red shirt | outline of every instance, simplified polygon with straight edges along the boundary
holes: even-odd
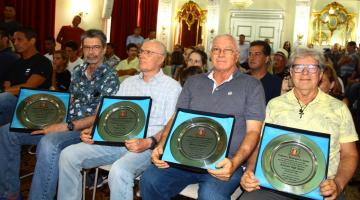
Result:
[[[66,26],[62,26],[62,27],[58,35],[58,37],[62,38],[63,43],[62,46],[62,50],[63,48],[63,44],[64,44],[68,41],[72,40],[76,42],[80,48],[81,40],[80,42],[81,36],[84,32],[84,30],[78,27]]]

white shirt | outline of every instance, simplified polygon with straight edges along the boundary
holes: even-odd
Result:
[[[74,63],[73,61],[72,63],[69,59],[68,67],[67,68],[71,73],[72,74],[75,67],[79,65],[83,64],[83,61],[79,56],[76,61],[75,59]]]
[[[240,58],[240,60],[239,58],[240,64],[241,64],[247,61],[249,50],[250,45],[246,43],[242,44],[244,45],[239,45],[240,53],[239,52]]]

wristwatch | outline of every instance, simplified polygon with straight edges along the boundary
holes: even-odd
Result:
[[[153,150],[156,146],[158,142],[157,141],[155,137],[153,136],[150,137],[151,141],[151,144],[149,148],[149,149]]]
[[[69,131],[73,131],[74,129],[74,123],[73,122],[69,120],[68,122],[67,120],[67,127]]]

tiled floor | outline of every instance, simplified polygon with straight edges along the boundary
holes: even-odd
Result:
[[[349,200],[359,200],[360,198],[360,168],[358,165],[358,169],[353,179],[350,183],[346,189],[346,199]],[[34,167],[35,160],[35,156],[33,155],[29,155],[27,152],[27,147],[23,147],[22,157],[22,161],[20,174],[23,175],[32,172]],[[31,176],[28,177],[21,180],[21,192],[23,196],[27,199],[31,182]],[[97,190],[96,197],[97,200],[108,200],[109,198],[109,190],[107,186],[108,185],[105,185]],[[92,195],[92,191],[87,190],[86,193],[86,199],[91,199]],[[180,200],[188,200],[188,198],[187,198],[179,196],[173,199]],[[133,199],[137,200],[142,199],[136,197]],[[358,144],[358,150],[360,149]],[[137,189],[136,187],[135,190]]]

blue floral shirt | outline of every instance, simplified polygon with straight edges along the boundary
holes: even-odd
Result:
[[[103,64],[96,69],[92,76],[90,80],[85,75],[88,64],[89,63],[85,63],[80,65],[75,68],[72,76],[69,90],[72,96],[72,102],[70,106],[68,117],[71,120],[75,120],[89,116],[94,114],[102,96],[110,96],[115,94],[118,90],[119,86],[119,82],[118,78],[115,73],[115,71],[106,64]]]

